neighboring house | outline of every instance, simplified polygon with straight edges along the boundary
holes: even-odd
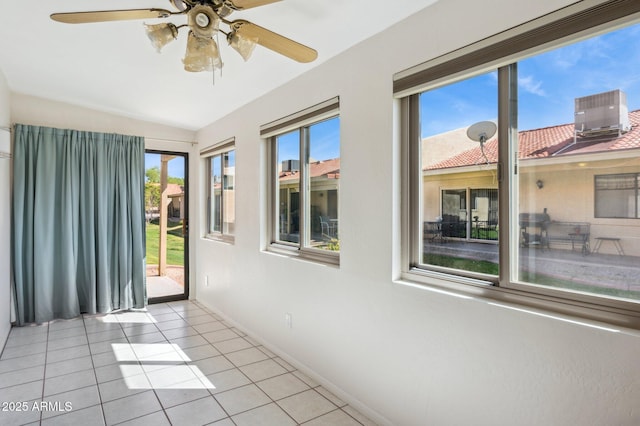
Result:
[[[184,218],[184,187],[178,184],[172,183],[167,183],[167,195],[169,199],[168,208],[168,218]]]
[[[473,141],[466,136],[466,128],[460,128],[425,138],[422,142],[422,164],[423,168],[430,168],[437,164],[464,152],[472,150],[478,146],[477,142]]]
[[[178,184],[172,183],[167,183],[167,192],[166,194],[168,198],[167,208],[168,218],[184,218],[184,187]],[[161,202],[158,200],[151,199],[147,201],[146,212],[148,218],[157,218],[159,215],[158,207]],[[160,183],[151,183],[152,186],[160,187]]]
[[[211,177],[212,183],[211,193],[209,196],[215,198],[211,204],[213,211],[209,213],[211,216],[210,220],[213,228],[209,231],[222,232],[232,235],[235,233],[235,216],[236,212],[235,205],[235,167],[225,167],[222,176],[216,175]],[[223,216],[224,224],[220,223],[221,213],[221,209],[225,210]],[[221,225],[224,230],[220,229]]]
[[[598,237],[619,238],[626,255],[640,256],[640,163],[640,110],[627,113],[624,92],[614,91],[577,99],[576,105],[585,100],[599,102],[604,95],[607,105],[576,112],[576,122],[561,125],[518,132],[518,171],[519,211],[523,213],[542,213],[546,209],[552,220],[567,222],[588,222],[591,226],[591,241]],[[474,220],[496,226],[498,202],[497,159],[497,138],[492,138],[481,148],[477,142],[474,148],[427,165],[423,168],[424,184],[423,189],[425,221],[442,220],[446,221],[457,220],[466,225],[457,237],[472,239]],[[451,133],[450,144],[459,145],[460,138],[466,137],[463,132]],[[602,252],[616,252],[612,246],[602,246]],[[428,151],[430,137],[423,140],[423,150]],[[613,94],[619,94],[615,105],[609,105]],[[602,121],[602,114],[611,115],[609,124]]]
[[[340,158],[321,161],[314,161],[309,163],[309,174],[311,189],[310,209],[311,219],[311,231],[316,232],[321,232],[320,216],[327,217],[334,220],[338,218],[338,191],[340,175]],[[299,232],[299,182],[300,174],[298,160],[286,160],[281,163],[279,177],[280,229],[287,234],[295,234]]]

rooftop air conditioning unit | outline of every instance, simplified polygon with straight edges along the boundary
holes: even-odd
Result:
[[[281,167],[281,171],[284,172],[290,172],[299,171],[299,160],[293,160],[289,159],[291,160],[286,160],[282,161]]]
[[[631,129],[625,93],[619,90],[612,91],[596,94],[575,99],[575,131],[577,136],[586,137],[614,133],[621,134],[627,132]]]

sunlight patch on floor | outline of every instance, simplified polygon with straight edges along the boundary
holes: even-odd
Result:
[[[196,365],[190,364],[191,360],[178,345],[159,343],[142,344],[112,343],[112,350],[117,360],[121,375],[128,389],[215,389],[215,386]]]

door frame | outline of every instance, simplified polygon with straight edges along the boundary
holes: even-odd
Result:
[[[179,294],[150,298],[146,301],[148,305],[173,301],[185,300],[189,300],[189,289],[190,285],[189,272],[189,244],[190,240],[189,213],[189,194],[190,190],[189,185],[189,153],[185,152],[172,151],[152,149],[145,149],[145,154],[173,155],[177,157],[183,157],[184,161],[184,220],[185,227],[184,242],[184,292]],[[146,286],[146,278],[145,283]]]

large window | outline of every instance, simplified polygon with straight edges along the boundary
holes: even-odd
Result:
[[[205,150],[200,154],[205,157],[207,174],[207,231],[206,235],[208,238],[232,241],[235,231],[235,149],[233,140],[229,140]]]
[[[406,242],[404,277],[421,282],[557,310],[640,327],[640,54],[628,54],[628,46],[640,47],[640,5],[627,3],[624,10],[612,3],[589,10],[580,10],[578,4],[543,18],[537,28],[515,29],[489,40],[395,76],[394,89],[402,103],[405,183],[403,192],[408,210],[404,238]]]
[[[339,196],[340,172],[340,148],[338,103],[336,99],[327,102],[274,124],[266,125],[262,135],[268,136],[270,148],[270,173],[271,189],[270,193],[271,241],[271,248],[331,263],[337,263],[340,246]]]

